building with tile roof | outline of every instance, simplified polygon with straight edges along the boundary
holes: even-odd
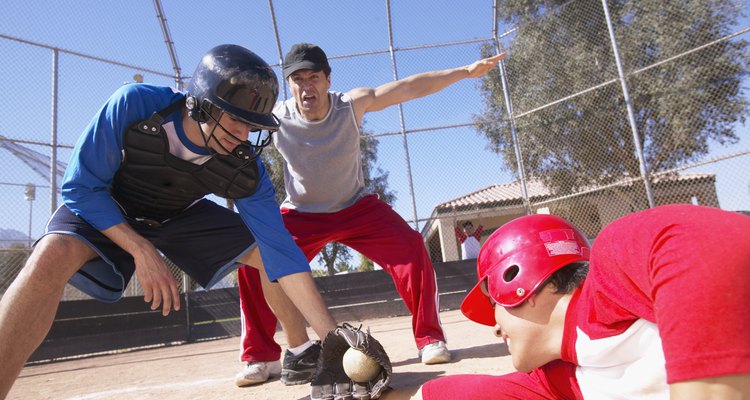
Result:
[[[526,207],[519,182],[493,185],[439,204],[434,208],[428,221],[421,231],[433,262],[452,261],[460,259],[460,247],[453,227],[470,220],[475,227],[484,226],[481,243],[496,229],[511,220],[526,214]],[[529,180],[526,185],[529,207],[532,213],[550,213],[566,218],[578,226],[592,240],[606,224],[620,217],[648,206],[645,200],[643,185],[641,179],[627,179],[604,185],[593,185],[568,195],[557,195],[539,180]],[[689,203],[719,207],[714,174],[680,174],[672,173],[653,177],[651,181],[656,204]]]

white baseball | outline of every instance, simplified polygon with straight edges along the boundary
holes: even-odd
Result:
[[[343,369],[349,378],[356,382],[368,382],[375,378],[380,371],[380,365],[374,360],[359,350],[350,347],[345,353],[343,357]]]

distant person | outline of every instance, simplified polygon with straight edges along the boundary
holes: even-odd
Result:
[[[577,228],[561,218],[550,215],[534,215],[518,218],[497,229],[481,248],[478,261],[478,282],[460,306],[464,314],[475,322],[493,327],[494,334],[508,346],[516,372],[500,376],[484,375],[454,375],[427,382],[413,398],[426,400],[455,399],[477,400],[484,399],[750,399],[750,309],[747,305],[750,294],[750,217],[709,207],[689,205],[666,205],[625,216],[604,228],[591,247]]]
[[[277,104],[273,111],[280,121],[279,131],[274,137],[274,144],[284,158],[284,182],[287,195],[281,206],[285,225],[309,260],[313,259],[327,244],[334,241],[349,246],[380,265],[392,277],[397,290],[412,315],[412,329],[421,362],[425,364],[447,363],[451,358],[440,321],[435,273],[421,235],[407,224],[390,206],[365,188],[360,146],[362,120],[365,114],[434,93],[462,79],[481,77],[497,65],[505,53],[461,67],[417,74],[373,88],[356,88],[344,93],[331,91],[331,68],[326,55],[320,47],[307,43],[298,43],[285,56],[283,74],[289,85],[293,98]],[[320,347],[308,339],[303,323],[289,327],[284,326],[290,348],[285,353],[281,371],[281,381],[286,384],[304,383],[309,380],[315,367]],[[247,368],[236,376],[236,384],[241,385],[262,382],[269,378],[269,371],[279,370],[276,363],[248,363]],[[245,284],[246,269],[240,269],[239,289],[244,313],[256,304],[250,298],[256,294]],[[262,353],[276,343],[268,336],[266,345],[252,344],[254,350]],[[243,357],[252,362],[253,357],[248,350],[249,340],[243,340]],[[250,331],[261,328],[245,322],[243,335],[252,336]],[[276,326],[272,319],[267,324]]]
[[[462,229],[457,224],[454,228],[457,239],[461,244],[462,258],[463,260],[476,259],[479,253],[481,246],[480,244],[481,240],[481,236],[484,228],[481,224],[475,229],[471,221],[467,221],[462,224]]]

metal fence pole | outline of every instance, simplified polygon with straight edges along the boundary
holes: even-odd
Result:
[[[287,91],[287,81],[283,75],[283,52],[280,40],[278,25],[273,4],[273,0],[269,0],[269,7],[275,36],[278,53],[280,70],[281,70],[281,82],[283,98],[284,102],[288,98]]]
[[[174,72],[175,90],[183,90],[182,81],[181,68],[177,56],[174,43],[171,36],[167,23],[167,19],[165,15],[160,0],[153,0],[153,2],[157,16],[162,32],[165,44],[166,44]],[[189,294],[189,286],[190,277],[185,271],[181,272],[183,283],[183,291],[185,295],[184,306],[185,313],[186,335],[187,341],[191,342],[191,328],[190,317]]]
[[[33,183],[28,183],[25,188],[24,196],[27,201],[29,201],[28,238],[28,248],[31,249],[32,245],[32,222],[33,202],[35,199],[36,187]]]
[[[58,108],[58,91],[59,87],[58,83],[59,71],[59,53],[57,49],[52,49],[51,100],[51,133],[50,142],[51,146],[50,151],[50,213],[52,216],[57,208],[57,154],[58,140],[57,136]]]
[[[510,99],[509,92],[504,65],[502,59],[498,65],[500,72],[502,85],[507,111],[509,116],[512,139],[515,154],[517,162],[518,176],[524,207],[527,215],[532,214],[527,187],[527,179],[525,173],[525,169],[522,156],[520,142],[519,142],[513,113],[512,104]]]
[[[505,99],[505,109],[508,113],[508,121],[510,121],[510,134],[513,141],[513,149],[516,155],[516,163],[518,167],[518,182],[521,187],[521,197],[523,197],[523,206],[526,211],[526,215],[531,215],[531,205],[529,199],[529,193],[526,187],[526,171],[523,166],[523,158],[521,154],[521,146],[518,142],[518,135],[516,131],[516,121],[513,115],[513,104],[510,100],[510,91],[506,77],[505,70],[505,62],[502,60],[496,65],[500,73],[500,81],[503,87],[503,96]],[[497,0],[493,0],[493,17],[492,38],[495,42],[495,49],[497,54],[500,54],[500,38],[498,38],[497,23]]]
[[[419,231],[419,226],[413,182],[409,152],[408,141],[404,118],[403,108],[402,104],[398,104],[399,118],[400,126],[405,157],[405,163],[411,201],[413,216],[413,222],[415,230]],[[392,21],[391,15],[390,0],[386,0],[389,43],[389,52],[393,69],[394,81],[399,79],[393,42]]]
[[[159,0],[154,0],[153,2],[162,31],[163,37],[168,50],[175,75],[175,86],[177,90],[181,90],[182,79],[181,70],[175,49],[174,42],[173,42],[161,4]]]
[[[187,342],[192,342],[192,336],[190,308],[190,298],[189,300],[190,292],[190,276],[183,272],[182,273],[183,282],[184,304],[185,316],[186,332],[186,336]]]
[[[500,74],[502,87],[506,108],[509,118],[512,140],[517,163],[519,184],[521,189],[524,207],[527,215],[531,214],[530,200],[528,195],[527,186],[527,182],[520,145],[518,140],[512,104],[510,97],[503,60],[498,63],[498,67]],[[498,23],[497,16],[497,0],[493,0],[493,37],[497,54],[501,53],[501,45],[499,40],[497,27]]]
[[[640,137],[637,127],[634,114],[632,101],[630,97],[619,53],[619,48],[615,36],[608,7],[606,0],[602,0],[603,8],[612,46],[619,77],[627,110],[628,120],[632,131],[634,144],[639,162],[640,172],[645,188],[649,207],[653,208],[655,205],[653,194],[647,169],[645,163]]]

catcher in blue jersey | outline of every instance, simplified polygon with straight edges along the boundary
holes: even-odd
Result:
[[[302,314],[324,316],[309,322],[320,338],[337,327],[314,284],[307,260],[284,227],[271,182],[258,156],[279,124],[272,111],[278,96],[278,79],[268,64],[251,51],[236,45],[219,45],[203,56],[185,93],[147,84],[128,84],[117,90],[97,113],[78,140],[62,184],[63,205],[52,215],[43,237],[38,240],[27,263],[0,302],[0,400],[6,396],[24,364],[49,331],[66,282],[97,299],[110,302],[118,300],[134,273],[144,290],[144,300],[165,315],[181,307],[177,283],[164,260],[164,255],[206,289],[240,265],[262,265],[270,281],[278,281]],[[209,193],[234,200],[239,214],[204,198]],[[270,298],[273,309],[285,309]]]

